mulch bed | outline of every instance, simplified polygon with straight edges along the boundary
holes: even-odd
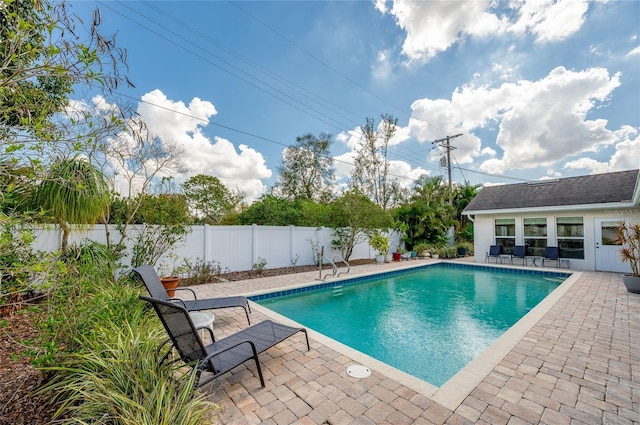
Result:
[[[23,342],[33,340],[38,336],[33,322],[38,319],[34,313],[21,310],[8,317],[0,317],[0,425],[43,425],[52,423],[53,409],[45,406],[46,400],[32,393],[39,387],[43,379],[43,374],[31,365],[31,359],[28,355],[29,347]]]
[[[52,422],[54,408],[46,405],[46,399],[33,393],[42,383],[44,375],[33,367],[29,355],[29,347],[24,342],[36,340],[37,332],[33,322],[42,319],[33,312],[23,309],[7,317],[0,317],[0,425],[46,425]],[[296,266],[260,271],[246,271],[226,273],[219,277],[227,281],[236,281],[295,273],[317,271],[318,266]],[[371,264],[375,260],[355,260],[349,263],[353,265]]]

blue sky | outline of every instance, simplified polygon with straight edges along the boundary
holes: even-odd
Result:
[[[71,2],[76,13],[88,19],[95,6],[101,8],[104,32],[116,32],[118,44],[128,50],[129,77],[137,87],[120,91],[138,104],[137,110],[163,142],[178,145],[186,172],[176,176],[178,182],[198,173],[211,174],[254,199],[274,184],[283,149],[304,133],[331,133],[335,140],[332,150],[341,183],[345,182],[359,136],[358,128],[369,116],[379,121],[382,113],[397,116],[399,127],[389,149],[392,175],[408,186],[421,174],[448,176],[440,161],[444,153],[431,142],[460,133],[464,135],[451,140],[453,147],[453,181],[487,185],[640,168],[640,1],[583,2],[579,1],[396,1],[254,1]]]

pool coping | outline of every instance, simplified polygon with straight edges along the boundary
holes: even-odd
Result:
[[[556,303],[582,276],[582,272],[562,270],[542,270],[535,268],[460,262],[459,265],[490,268],[511,269],[517,272],[527,271],[570,275],[561,284],[480,354],[440,387],[435,386],[311,329],[308,329],[309,336],[324,345],[396,381],[453,411],[461,404],[464,400],[489,374],[517,344],[544,316]],[[361,279],[387,273],[402,273],[408,270],[436,265],[444,262],[437,261],[427,265],[423,264],[409,265],[395,272],[376,272],[364,273],[355,277],[346,276],[330,281],[334,285],[346,280]],[[255,291],[245,294],[249,298],[276,292],[284,292],[323,284],[315,281]],[[251,300],[251,308],[273,319],[291,326],[302,327],[304,326]]]

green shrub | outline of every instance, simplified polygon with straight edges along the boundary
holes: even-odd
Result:
[[[181,285],[186,286],[203,284],[213,282],[224,272],[219,262],[211,261],[205,261],[198,258],[192,263],[185,259],[185,261],[187,268],[187,277],[181,278]]]
[[[369,243],[374,250],[380,255],[386,255],[386,254],[390,247],[390,241],[387,236],[380,233],[376,233],[370,238]]]
[[[417,243],[413,248],[413,250],[419,254],[424,251],[430,251],[431,249],[431,245],[427,243]]]
[[[252,265],[252,270],[256,271],[258,274],[262,274],[266,270],[267,260],[260,257],[258,257],[256,262]]]
[[[124,318],[140,304],[138,298],[140,290],[121,286],[113,277],[115,264],[111,252],[103,245],[93,242],[83,245],[71,247],[56,260],[56,275],[49,277],[55,281],[46,302],[39,305],[44,319],[37,323],[39,342],[33,349],[34,365],[42,367],[53,366],[68,353],[81,349],[79,343],[84,335],[92,333],[96,325],[106,320],[116,317]]]
[[[457,249],[453,246],[443,246],[445,247],[440,247],[438,250],[440,257],[441,258],[446,259],[450,259],[457,258]]]
[[[31,245],[35,238],[32,227],[24,220],[5,216],[0,213],[0,316],[8,315],[28,304],[36,302],[45,296],[49,291],[55,279],[57,263],[53,260],[56,254],[43,253],[33,251]]]
[[[456,250],[458,250],[463,249],[466,253],[466,255],[470,255],[473,251],[473,244],[469,242],[463,241],[465,242],[459,242],[455,244]]]

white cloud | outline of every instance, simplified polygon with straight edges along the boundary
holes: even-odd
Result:
[[[423,175],[430,175],[431,171],[420,167],[414,168],[407,162],[394,160],[389,160],[389,173],[390,179],[398,181],[399,185],[403,188],[411,188],[416,180]]]
[[[393,67],[389,59],[389,51],[379,51],[376,60],[372,66],[372,75],[374,79],[384,81],[388,80],[392,75]]]
[[[509,3],[507,7],[518,18],[512,21],[507,14],[497,14],[498,3],[485,0],[461,1],[427,1],[395,0],[390,10],[385,3],[380,1],[375,2],[376,9],[383,13],[389,13],[395,17],[397,25],[407,33],[401,52],[411,61],[426,62],[439,53],[445,51],[455,43],[462,41],[467,37],[483,37],[508,33],[523,35],[531,34],[538,43],[546,43],[565,39],[576,33],[583,25],[589,5],[588,1],[566,0],[529,0]]]
[[[383,14],[385,14],[388,10],[386,4],[386,0],[374,0],[374,5],[376,9],[377,10]]]
[[[589,6],[588,1],[564,0],[528,0],[523,3],[519,10],[519,18],[510,30],[514,32],[529,32],[536,36],[536,42],[540,43],[558,41],[566,38],[572,35],[579,30],[584,22],[584,19]]]
[[[156,89],[142,96],[142,102],[138,106],[138,112],[142,117],[153,134],[160,137],[165,141],[173,141],[184,140],[202,132],[200,128],[208,123],[208,118],[217,114],[215,107],[209,102],[194,98],[189,105],[185,105],[182,101],[173,101],[168,99],[161,90]]]
[[[337,181],[346,181],[350,176],[352,171],[355,158],[355,152],[352,150],[348,152],[341,155],[334,156],[334,166],[336,173],[335,173]]]
[[[485,147],[480,151],[480,155],[495,156],[497,155],[497,152],[493,149],[489,147]]]
[[[138,112],[146,123],[151,133],[159,138],[163,144],[171,144],[181,151],[180,161],[186,172],[175,178],[181,182],[196,174],[206,174],[218,177],[228,188],[236,188],[246,193],[249,201],[256,198],[266,189],[261,179],[270,178],[273,173],[267,167],[263,156],[257,151],[242,144],[236,149],[231,141],[216,136],[214,143],[203,133],[203,129],[208,123],[208,119],[218,113],[215,106],[210,102],[195,98],[187,105],[180,101],[169,100],[160,90],[155,90],[144,95],[138,107]]]
[[[431,59],[438,53],[446,50],[463,36],[468,34],[485,35],[490,31],[504,26],[494,14],[484,12],[489,5],[489,1],[472,1],[463,3],[455,1],[432,1],[420,2],[404,0],[395,0],[389,13],[395,16],[397,25],[406,31],[406,37],[401,51],[412,61],[425,61]]]
[[[625,55],[628,57],[639,55],[640,55],[640,46],[637,46],[637,47],[633,49]]]
[[[622,140],[615,144],[615,151],[607,162],[594,160],[590,158],[582,158],[565,163],[565,169],[584,169],[591,170],[591,174],[634,169],[640,168],[640,135],[637,129],[630,126],[625,126],[615,133]]]
[[[598,174],[613,171],[609,168],[609,164],[606,162],[601,162],[591,158],[580,158],[580,159],[566,163],[564,169],[576,169],[585,170],[583,169],[591,170],[591,174]]]
[[[552,166],[586,152],[598,152],[624,139],[624,135],[606,128],[607,119],[587,119],[588,114],[603,102],[607,102],[615,89],[620,85],[620,74],[610,75],[606,69],[594,68],[579,72],[558,67],[538,81],[521,80],[515,83],[504,83],[497,87],[484,87],[464,86],[453,93],[451,99],[418,99],[412,105],[413,114],[407,126],[398,131],[405,134],[405,138],[423,143],[460,133],[464,135],[450,141],[457,148],[454,152],[457,163],[472,163],[476,158],[490,156],[478,166],[483,171],[495,174],[503,174],[510,170],[533,169],[542,166]],[[489,126],[497,126],[496,145],[500,150],[494,148],[473,133]],[[431,159],[437,161],[443,152],[433,149]]]
[[[64,115],[69,118],[78,120],[82,119],[85,113],[90,113],[94,115],[100,115],[114,113],[116,115],[120,108],[116,103],[110,103],[101,95],[95,95],[88,104],[85,100],[77,100],[71,99],[64,110]]]
[[[620,74],[610,75],[605,68],[592,68],[582,71],[575,71],[557,67],[546,76],[536,81],[522,80],[493,87],[469,85],[456,89],[450,99],[418,99],[412,105],[412,115],[405,127],[399,127],[390,147],[409,142],[428,143],[461,133],[462,136],[451,139],[455,161],[459,164],[472,163],[479,159],[483,160],[476,167],[485,172],[504,175],[510,170],[522,170],[549,167],[548,177],[555,178],[559,174],[552,169],[561,168],[565,161],[572,160],[568,167],[588,164],[592,167],[600,169],[596,163],[578,162],[575,158],[588,152],[600,154],[616,145],[617,152],[605,166],[613,169],[638,168],[637,130],[630,126],[617,131],[607,129],[608,120],[588,117],[596,108],[609,101],[614,90],[620,86]],[[348,147],[351,152],[336,158],[353,164],[353,152],[361,136],[358,129],[337,135],[336,139]],[[397,161],[395,175],[417,177],[421,172],[413,169],[406,161]],[[497,128],[496,141],[483,141],[476,134],[487,128]],[[337,162],[338,176],[348,177],[352,167]],[[436,163],[445,152],[441,149],[432,149],[429,158]]]
[[[462,164],[469,163],[480,154],[481,140],[470,132],[472,128],[477,127],[478,123],[473,124],[472,113],[461,104],[455,101],[449,101],[442,99],[431,100],[427,99],[419,99],[412,104],[413,113],[408,124],[409,135],[420,143],[430,142],[441,139],[446,136],[453,136],[462,132],[462,136],[449,140],[456,147],[455,156],[457,162]],[[431,151],[431,159],[439,158],[443,153],[438,149]]]
[[[607,121],[602,119],[588,120],[585,115],[595,106],[596,101],[605,101],[616,87],[620,86],[618,74],[611,77],[605,69],[599,68],[590,69],[582,72],[567,71],[562,67],[557,67],[546,77],[536,82],[522,82],[518,85],[522,90],[509,90],[512,95],[509,99],[510,107],[501,116],[500,127],[496,142],[504,151],[503,158],[488,160],[480,167],[485,171],[493,173],[501,173],[508,169],[529,168],[552,164],[564,158],[586,151],[596,151],[603,146],[613,143],[616,139],[615,134],[606,128]]]

